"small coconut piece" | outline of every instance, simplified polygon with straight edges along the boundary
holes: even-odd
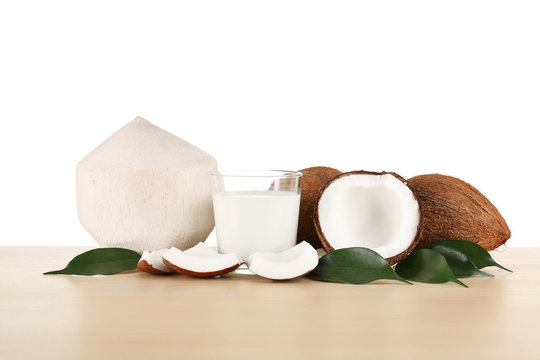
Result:
[[[352,247],[365,247],[375,251],[385,258],[391,264],[395,264],[407,256],[414,248],[419,239],[422,227],[422,215],[420,203],[403,178],[395,173],[383,172],[354,171],[339,175],[326,184],[320,192],[315,208],[314,223],[320,239],[325,250],[329,252],[338,249]]]
[[[204,278],[222,275],[232,271],[239,267],[242,261],[235,253],[225,254],[219,254],[217,249],[207,246],[202,242],[187,250],[183,251],[176,248],[172,248],[163,255],[163,262],[169,267],[180,273],[191,276]]]
[[[318,255],[316,250],[308,243],[304,241],[295,246],[280,253],[256,253],[249,256],[247,263],[249,270],[258,275],[273,280],[287,280],[296,278],[305,275],[313,270],[318,265]]]
[[[449,239],[473,241],[488,250],[493,250],[505,243],[512,235],[506,222],[495,206],[479,191],[471,185],[464,181],[454,177],[439,174],[418,175],[408,180],[409,185],[421,200],[424,219],[424,227],[418,247],[423,247],[434,241]]]
[[[299,220],[297,236],[297,243],[304,241],[306,241],[316,249],[323,248],[314,226],[313,220],[314,208],[320,191],[325,184],[333,178],[341,174],[341,171],[330,167],[325,167],[319,166],[298,170],[302,173],[301,198],[300,203]]]
[[[150,252],[145,250],[142,255],[137,265],[137,268],[142,271],[153,274],[169,274],[174,271],[163,263],[162,259],[163,255],[170,249],[161,249],[153,251]]]

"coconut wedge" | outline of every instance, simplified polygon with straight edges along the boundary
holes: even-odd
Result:
[[[313,270],[318,265],[318,255],[316,250],[308,243],[304,241],[289,249],[279,253],[256,253],[249,256],[247,263],[249,270],[258,275],[273,280],[287,280],[296,278],[305,275]]]
[[[422,217],[421,206],[417,198],[404,179],[395,173],[383,172],[354,171],[341,174],[330,181],[320,191],[314,211],[314,222],[317,233],[325,250],[329,252],[338,249],[352,247],[364,247],[374,250],[382,256],[391,264],[398,262],[407,256],[414,248],[420,237],[422,226]]]
[[[150,252],[145,250],[142,255],[136,267],[140,270],[148,273],[161,275],[164,274],[169,274],[173,272],[171,268],[165,265],[162,260],[162,256],[170,249],[162,249],[153,251]]]
[[[219,254],[216,249],[207,246],[201,242],[195,246],[187,250],[183,251],[176,248],[172,248],[163,255],[163,263],[178,272],[187,275],[204,278],[222,275],[232,271],[239,267],[242,261],[236,254]]]

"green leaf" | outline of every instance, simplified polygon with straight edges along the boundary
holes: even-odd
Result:
[[[439,283],[454,282],[464,287],[469,287],[456,278],[449,266],[444,256],[434,250],[428,249],[421,249],[415,251],[412,253],[400,263],[397,264],[395,270],[397,274],[406,279],[419,282],[430,283]]]
[[[383,257],[376,252],[367,248],[357,247],[352,247],[332,251],[325,255],[319,260],[319,265],[308,275],[318,280],[344,282],[354,284],[362,284],[381,279],[386,279],[395,280],[411,284],[411,283],[397,275]]]
[[[73,258],[64,269],[44,273],[44,275],[49,274],[87,275],[94,275],[98,274],[109,275],[116,274],[128,270],[136,269],[139,260],[141,256],[136,252],[131,250],[119,248],[97,248],[85,252]]]
[[[449,266],[453,273],[457,277],[468,277],[478,275],[482,276],[493,277],[493,275],[479,270],[469,259],[466,255],[461,252],[449,247],[441,246],[429,246],[429,248],[439,253],[444,256]]]
[[[483,247],[471,241],[457,240],[441,240],[430,244],[428,248],[441,252],[443,248],[452,250],[460,253],[467,257],[470,262],[480,269],[491,266],[495,266],[507,271],[512,272],[512,270],[506,268],[497,263]]]

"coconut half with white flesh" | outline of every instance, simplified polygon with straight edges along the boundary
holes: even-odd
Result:
[[[314,220],[316,230],[325,250],[330,251],[343,248],[354,247],[364,247],[374,250],[382,256],[391,264],[398,262],[407,256],[414,248],[420,237],[423,222],[420,202],[407,184],[405,179],[395,173],[383,172],[354,171],[339,175],[326,184],[321,190],[315,207]]]
[[[258,275],[273,280],[287,280],[296,278],[305,275],[313,270],[318,265],[318,256],[317,251],[307,241],[302,242],[291,248],[279,253],[256,253],[249,256],[247,263],[249,270]]]
[[[142,255],[137,265],[137,268],[142,271],[153,274],[163,275],[164,274],[171,274],[174,270],[165,265],[162,260],[163,255],[170,249],[162,249],[153,251],[150,252],[145,250]]]
[[[219,254],[217,249],[207,246],[202,242],[187,250],[183,251],[176,248],[172,248],[163,255],[163,261],[167,266],[180,273],[187,275],[198,277],[212,277],[222,275],[232,271],[239,267],[242,261],[235,253],[225,254]]]

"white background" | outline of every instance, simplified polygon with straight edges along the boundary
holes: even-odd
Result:
[[[537,124],[540,119],[540,5],[539,1],[310,1],[95,1],[1,1],[0,5],[0,130],[1,198],[0,245],[92,245],[93,240],[78,223],[75,202],[75,168],[78,161],[113,132],[138,115],[215,155],[221,169],[250,168],[298,169],[322,164],[345,170],[392,170],[406,177],[435,172],[458,176],[480,189],[501,211],[513,233],[508,246],[540,246],[538,226],[540,203]]]

